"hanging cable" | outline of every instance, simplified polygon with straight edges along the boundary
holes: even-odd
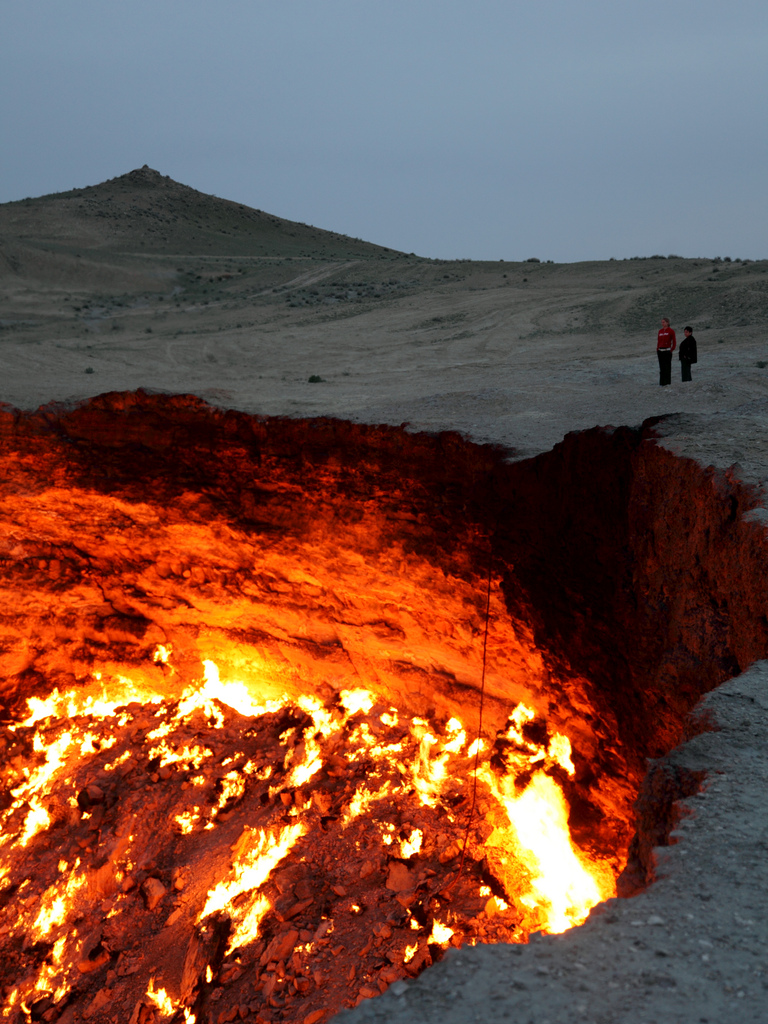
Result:
[[[477,736],[473,772],[472,796],[467,823],[465,830],[460,862],[454,879],[440,891],[446,893],[455,886],[462,874],[464,866],[468,841],[476,807],[477,793],[477,781],[483,720],[485,679],[486,675],[488,633],[489,627],[493,556],[493,540],[491,539],[489,554],[487,580],[484,634]]]

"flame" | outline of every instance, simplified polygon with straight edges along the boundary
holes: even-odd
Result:
[[[276,839],[263,830],[248,834],[253,843],[246,849],[241,859],[233,865],[232,871],[234,878],[230,883],[221,882],[210,891],[204,908],[199,917],[202,920],[216,911],[228,907],[237,896],[249,890],[256,889],[263,884],[273,869],[290,851],[295,844],[306,832],[306,823],[301,822],[285,827]]]
[[[573,776],[575,772],[575,767],[571,759],[571,745],[570,741],[565,735],[555,733],[551,739],[548,750],[548,757],[553,761],[565,769],[570,776]]]
[[[382,877],[392,860],[407,875],[397,884],[428,887],[463,829],[474,757],[479,756],[478,780],[486,788],[494,829],[487,845],[500,847],[512,859],[508,877],[496,876],[495,896],[476,874],[463,882],[485,901],[485,922],[516,941],[535,928],[557,933],[583,921],[594,903],[613,894],[613,875],[590,861],[570,841],[568,807],[558,780],[576,774],[569,737],[546,731],[533,708],[523,703],[514,707],[495,749],[504,755],[492,760],[488,742],[479,738],[468,744],[464,724],[455,717],[444,723],[405,717],[394,708],[379,714],[374,694],[363,688],[343,690],[326,705],[313,695],[265,700],[243,682],[222,680],[217,664],[206,659],[203,679],[177,688],[178,700],[158,697],[150,685],[135,685],[121,676],[104,681],[94,672],[97,688],[30,699],[28,719],[11,729],[34,728],[32,761],[15,773],[11,806],[0,814],[0,880],[14,876],[5,854],[26,847],[64,811],[85,824],[78,843],[92,854],[102,811],[78,808],[78,789],[95,778],[94,767],[134,779],[149,766],[147,786],[168,779],[166,817],[179,841],[199,830],[199,841],[239,813],[251,813],[248,794],[260,793],[268,827],[246,826],[204,897],[194,904],[195,921],[204,930],[211,915],[223,911],[231,921],[227,956],[273,934],[265,925],[285,902],[275,903],[273,872],[325,814],[338,830],[350,827],[350,839],[361,852],[376,847],[358,866],[361,878]],[[77,923],[97,906],[104,922],[120,917],[128,897],[119,892],[106,901],[92,873],[107,865],[95,857],[83,866],[67,854],[60,859],[58,877],[38,895],[19,885],[20,913],[13,934],[52,944],[48,959],[7,1000],[26,1002],[32,992],[65,995],[76,946]],[[478,939],[452,907],[450,923],[433,919],[428,937],[416,917],[409,920],[416,941],[405,948],[403,964],[411,963],[425,944],[442,947]],[[252,719],[275,714],[272,743],[281,745],[269,762],[239,736],[250,734],[232,713]],[[135,835],[103,849],[112,860],[109,893],[142,862],[143,850],[124,856]],[[145,1001],[163,1020],[176,1015],[193,1024],[195,1016],[147,977]],[[352,889],[343,914],[365,923],[365,901]],[[465,875],[484,857],[479,841],[471,840]],[[154,661],[170,667],[171,648],[158,647]],[[314,941],[295,944],[296,957],[312,955]],[[453,827],[452,840],[443,842],[435,830]],[[118,751],[107,760],[103,753],[119,742]],[[169,927],[181,912],[178,906],[166,921]],[[332,920],[321,936],[333,933]]]
[[[236,926],[230,938],[229,951],[244,946],[253,941],[258,937],[261,922],[272,907],[267,897],[259,895],[250,906],[242,919]]]
[[[227,803],[238,799],[243,795],[245,788],[245,782],[237,772],[233,771],[224,776],[220,781],[221,791],[217,804],[219,809],[223,808]]]
[[[182,834],[186,835],[190,833],[194,830],[195,826],[200,820],[201,816],[199,812],[191,811],[187,811],[179,814],[174,817],[174,821]]]
[[[154,663],[160,663],[166,666],[172,653],[172,649],[171,645],[166,645],[158,644],[153,656]]]
[[[345,709],[350,717],[361,711],[368,714],[374,704],[374,699],[370,692],[364,689],[357,689],[355,690],[344,690],[340,692],[339,699],[341,704]]]
[[[150,980],[146,993],[146,997],[158,1010],[161,1018],[170,1017],[175,1013],[176,1008],[174,1003],[164,988],[155,988],[155,980],[153,976]]]
[[[41,803],[42,794],[48,790],[52,779],[65,763],[65,756],[73,741],[71,732],[66,732],[46,748],[40,736],[35,735],[34,748],[36,752],[45,751],[45,762],[31,771],[25,769],[28,778],[26,782],[11,791],[11,795],[15,798],[10,810],[19,809],[26,798],[30,809],[26,816],[20,841],[21,846],[26,846],[31,839],[50,824],[50,816]]]
[[[423,832],[419,829],[413,829],[408,839],[400,842],[400,851],[402,859],[409,859],[421,850],[423,839]]]
[[[524,859],[531,873],[530,890],[520,901],[531,907],[540,906],[544,916],[544,931],[559,933],[583,921],[593,906],[607,896],[602,893],[597,880],[581,860],[572,844],[568,827],[568,810],[562,791],[553,779],[539,771],[519,796],[514,791],[514,780],[505,775],[499,785],[490,773],[484,772],[484,778],[496,791],[516,834],[517,841],[524,854]]]
[[[76,898],[86,885],[85,876],[76,873],[80,863],[78,859],[66,880],[63,891],[55,884],[49,887],[43,894],[37,916],[32,926],[32,933],[37,941],[47,938],[53,929],[62,924],[75,905]],[[59,871],[63,874],[66,869],[66,862],[63,869],[59,864]]]
[[[474,758],[478,753],[482,753],[486,748],[486,743],[480,738],[473,741],[468,749],[467,753],[470,758]]]
[[[435,918],[432,929],[428,941],[431,944],[437,944],[446,947],[455,931],[448,926],[443,924]]]

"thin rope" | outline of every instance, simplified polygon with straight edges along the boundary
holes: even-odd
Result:
[[[460,862],[455,878],[441,892],[446,893],[455,886],[462,874],[464,866],[468,842],[476,805],[477,795],[477,781],[482,732],[487,655],[487,649],[489,625],[493,556],[493,544],[491,540],[488,567],[486,603],[480,694],[478,727],[473,772],[472,798],[467,823],[465,830]]]

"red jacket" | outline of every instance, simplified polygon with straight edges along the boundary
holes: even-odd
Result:
[[[668,350],[671,352],[675,350],[676,346],[676,336],[674,330],[670,327],[662,328],[658,333],[657,346],[657,350]]]

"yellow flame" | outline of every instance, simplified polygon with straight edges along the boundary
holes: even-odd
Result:
[[[41,803],[41,794],[47,791],[53,778],[65,763],[65,755],[72,743],[72,732],[65,732],[46,748],[39,734],[35,736],[34,749],[39,752],[45,749],[46,757],[44,763],[31,771],[24,769],[28,776],[26,782],[11,790],[11,795],[15,798],[10,811],[20,808],[26,799],[30,808],[26,816],[20,842],[25,847],[32,838],[50,824],[50,816]]]
[[[210,714],[209,708],[213,700],[217,700],[246,717],[261,715],[268,710],[276,710],[281,706],[280,702],[269,701],[264,705],[255,702],[247,686],[241,681],[221,682],[218,666],[212,661],[207,659],[203,662],[204,670],[204,686],[185,695],[177,713],[182,717],[197,707],[205,707],[207,713]],[[186,705],[190,705],[188,711]]]
[[[514,792],[514,783],[508,776],[503,779],[498,795],[514,828],[520,846],[527,855],[527,865],[531,871],[532,905],[539,905],[543,909],[546,931],[559,933],[583,921],[592,907],[603,898],[596,880],[582,863],[572,844],[568,827],[568,809],[562,791],[553,779],[538,771],[523,792],[518,795]],[[495,778],[486,772],[485,779],[495,788]]]
[[[401,841],[400,846],[401,858],[407,859],[416,854],[421,850],[423,838],[423,832],[419,829],[413,829],[409,838]]]
[[[430,944],[437,944],[445,947],[454,933],[454,930],[448,926],[443,924],[434,918],[432,930],[428,940]]]
[[[367,787],[362,787],[355,792],[342,817],[342,826],[345,827],[352,821],[368,811],[373,801],[381,799],[390,792],[391,787],[388,782],[375,792],[370,791]],[[388,841],[391,843],[391,836]]]
[[[200,815],[199,811],[193,811],[189,810],[175,816],[174,820],[181,833],[185,835],[191,833],[200,819]]]
[[[374,705],[374,699],[370,692],[364,689],[356,689],[354,690],[344,690],[340,692],[339,698],[340,702],[350,716],[362,711],[368,713]]]
[[[37,916],[32,926],[32,933],[37,941],[46,938],[54,928],[64,923],[69,913],[74,909],[76,898],[86,885],[86,879],[84,875],[75,873],[79,863],[79,859],[75,865],[65,884],[62,892],[59,885],[55,884],[49,887],[42,896]]]
[[[271,904],[266,897],[259,895],[250,906],[242,920],[238,923],[230,937],[229,946],[229,952],[238,947],[246,945],[258,937],[261,921],[271,908]]]
[[[245,782],[241,777],[238,772],[232,771],[221,779],[221,792],[219,796],[217,805],[219,809],[223,808],[229,801],[238,799],[243,795],[245,788]]]
[[[569,739],[565,736],[561,734],[554,734],[551,739],[548,750],[548,755],[551,760],[558,764],[567,771],[570,776],[573,776],[575,772],[575,767],[571,759],[571,744]]]
[[[486,748],[486,744],[484,740],[477,738],[470,745],[467,751],[468,757],[473,758],[479,753],[482,753]]]
[[[262,829],[252,833],[253,844],[233,867],[232,871],[234,878],[230,883],[221,882],[208,892],[208,898],[199,919],[203,919],[209,915],[228,906],[238,894],[257,888],[262,885],[276,865],[287,855],[298,840],[305,834],[307,826],[301,822],[285,827],[276,839]]]
[[[172,653],[172,645],[166,645],[158,644],[153,656],[153,659],[155,663],[167,664]]]
[[[121,764],[125,763],[132,756],[130,750],[126,750],[113,761],[105,764],[104,767],[105,771],[113,771]]]
[[[49,954],[50,963],[43,964],[34,985],[35,995],[52,992],[55,1001],[60,1000],[66,994],[67,986],[61,980],[56,984],[61,968],[61,964],[67,939],[66,935],[60,938],[54,945]],[[30,1002],[34,1001],[34,995]]]
[[[150,978],[149,984],[146,993],[146,998],[152,1002],[159,1012],[161,1018],[170,1017],[175,1013],[175,1006],[172,1000],[164,988],[155,988],[155,982],[154,978]]]

